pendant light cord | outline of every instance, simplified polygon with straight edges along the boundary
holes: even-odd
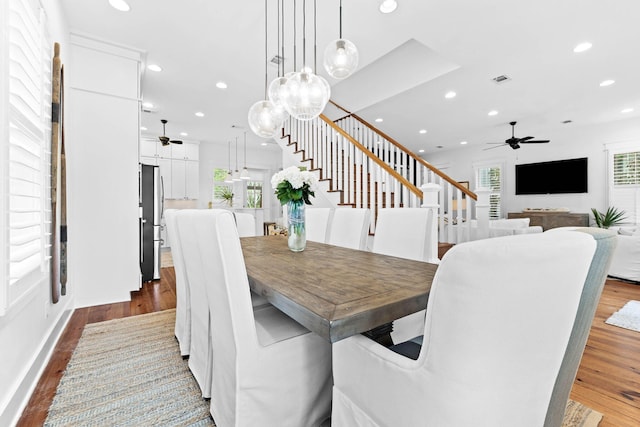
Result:
[[[246,170],[246,130],[244,133],[244,167]]]
[[[297,66],[297,37],[296,14],[296,4],[295,0],[291,0],[293,1],[293,14],[294,18],[293,27],[293,37],[294,41],[293,44],[294,50],[293,54],[294,62],[294,71],[296,70]]]
[[[302,68],[304,69],[306,66],[306,0],[303,0],[303,56],[302,61],[303,63]]]
[[[339,5],[339,38],[342,39],[342,0],[340,0]]]
[[[265,0],[265,72],[264,99],[267,100],[268,98],[268,56],[267,33],[267,0]]]
[[[317,74],[317,21],[316,17],[317,11],[317,2],[318,1],[314,0],[314,74]]]
[[[282,24],[281,31],[281,39],[282,45],[281,43],[282,71],[282,76],[286,75],[285,74],[285,53],[284,55],[285,47],[284,49],[285,43],[285,19],[284,4],[284,0],[280,0],[282,4],[281,11]]]

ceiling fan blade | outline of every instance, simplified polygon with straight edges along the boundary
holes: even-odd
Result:
[[[171,140],[168,142],[175,144],[183,144],[183,141],[179,140]]]
[[[520,141],[520,143],[548,143],[551,141],[549,140],[529,140],[525,141]]]
[[[158,136],[159,139],[163,146],[164,145],[169,145],[169,138],[165,136]]]
[[[503,143],[498,143],[501,145],[496,145],[492,147],[488,147],[482,150],[484,151],[497,148],[504,146],[508,146],[507,145]],[[490,144],[495,144],[493,143],[487,143]]]
[[[535,137],[531,136],[526,136],[528,137],[518,138],[518,143],[521,142],[522,142],[533,139]]]
[[[505,142],[491,142],[489,143],[486,144],[495,145],[505,145]]]

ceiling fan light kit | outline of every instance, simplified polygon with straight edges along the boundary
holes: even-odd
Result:
[[[165,126],[168,121],[164,119],[160,119],[163,126],[163,135],[158,137],[162,145],[165,146],[172,144],[170,143],[177,144],[181,144],[184,142],[180,140],[172,140],[168,137],[166,135],[166,131]]]

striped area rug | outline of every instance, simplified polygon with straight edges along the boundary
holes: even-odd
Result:
[[[175,309],[86,325],[77,347],[61,380],[44,425],[48,427],[75,426],[215,426],[209,414],[209,402],[202,398],[198,385],[189,370],[186,360],[182,359],[177,342],[174,336]],[[569,400],[562,427],[596,427],[603,416],[580,403]]]

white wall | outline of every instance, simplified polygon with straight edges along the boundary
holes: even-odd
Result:
[[[140,53],[129,49],[97,41],[84,36],[72,35],[71,46],[73,55],[69,72],[64,72],[67,79],[65,122],[66,131],[69,193],[68,236],[69,284],[75,291],[76,308],[130,300],[130,291],[138,289],[141,282],[139,262],[138,155],[139,133],[139,81]]]
[[[50,278],[48,274],[42,282],[37,284],[0,319],[0,342],[2,346],[0,353],[0,425],[5,426],[14,425],[26,404],[43,368],[46,364],[57,339],[67,322],[72,312],[73,306],[74,290],[69,288],[66,296],[62,296],[57,304],[52,304]],[[69,46],[68,27],[61,10],[59,2],[42,1],[46,12],[53,52],[53,42],[59,42],[61,46],[61,57],[63,65],[69,63]],[[8,28],[4,21],[8,16],[7,8],[8,2],[2,1],[0,5],[0,31],[5,32]],[[1,140],[0,144],[6,144],[7,140]],[[0,120],[5,120],[5,116],[0,116]]]
[[[607,210],[607,158],[604,145],[615,142],[636,141],[640,150],[640,119],[634,118],[600,125],[582,126],[572,123],[556,131],[539,133],[536,138],[552,140],[549,144],[533,145],[522,145],[520,149],[514,151],[509,147],[502,147],[484,151],[489,146],[484,144],[425,155],[425,160],[438,167],[444,166],[444,172],[458,181],[470,181],[471,190],[475,189],[473,163],[488,161],[504,162],[502,211],[505,218],[508,212],[518,212],[525,208],[565,207],[576,213],[590,213],[592,208]],[[558,160],[588,156],[588,193],[580,194],[531,195],[515,195],[515,164]]]

